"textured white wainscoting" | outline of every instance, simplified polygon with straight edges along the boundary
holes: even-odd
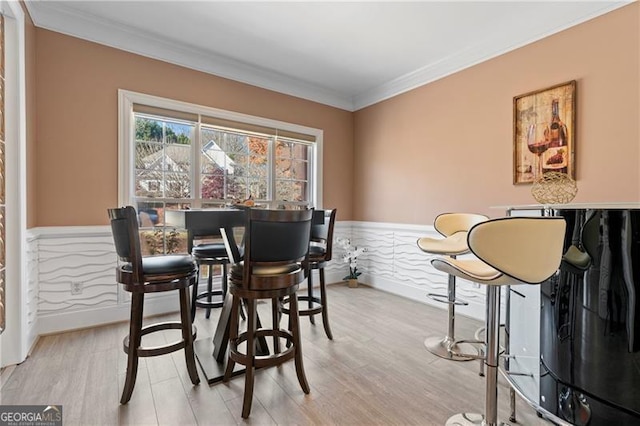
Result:
[[[29,230],[27,238],[28,300],[27,313],[30,339],[34,341],[39,335],[129,319],[129,295],[115,283],[114,270],[116,259],[110,227],[98,227],[59,227],[37,228]],[[446,294],[447,276],[430,267],[429,256],[418,249],[415,241],[421,236],[437,234],[431,226],[362,222],[336,222],[334,238],[347,237],[356,245],[366,247],[367,251],[358,260],[358,267],[363,273],[359,281],[381,290],[393,293],[444,309],[446,305],[433,301],[425,296],[430,292]],[[457,287],[458,296],[468,302],[470,306],[458,307],[460,314],[480,319],[484,317],[484,289],[468,282],[460,281]],[[145,315],[176,311],[178,307],[177,296],[169,294],[149,296],[145,305]],[[342,261],[343,250],[334,243],[333,259],[325,268],[327,283],[340,282],[348,272],[348,265]],[[83,286],[81,294],[72,294],[72,283],[79,283]],[[314,274],[314,285],[319,279]]]
[[[334,240],[332,252],[332,259],[325,267],[325,280],[327,284],[343,281],[343,279],[348,273],[348,265],[342,261],[343,252],[339,246],[335,241],[339,238],[351,238],[351,222],[342,222],[336,221],[334,229]],[[317,271],[314,271],[313,281],[314,287],[318,285],[319,281],[319,277],[317,275]],[[304,287],[305,285],[300,286]]]
[[[440,237],[432,226],[365,222],[351,222],[351,242],[367,248],[358,263],[363,273],[360,281],[379,289],[413,299],[446,310],[447,305],[436,302],[427,297],[427,293],[447,294],[447,275],[436,270],[430,264],[431,256],[421,251],[416,244],[417,239],[425,236]],[[457,297],[469,303],[469,306],[457,306],[456,313],[483,320],[485,312],[485,291],[476,284],[463,280],[457,280]]]
[[[29,247],[29,291],[35,294],[34,306],[29,306],[29,317],[34,314],[37,319],[35,329],[37,334],[45,334],[129,319],[129,299],[115,282],[114,268],[116,264],[116,257],[110,227],[103,227],[61,227],[37,228],[30,230]],[[172,311],[178,309],[178,298],[168,294],[147,298],[145,305],[145,316]],[[82,293],[72,294],[72,283],[81,283]]]
[[[37,278],[38,262],[37,236],[27,229],[26,240],[26,274],[27,296],[25,310],[26,308],[27,328],[27,347],[32,349],[39,335],[37,328],[37,314],[38,292],[38,282]]]

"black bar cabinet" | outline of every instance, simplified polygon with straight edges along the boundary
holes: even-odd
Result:
[[[569,262],[553,277],[538,288],[519,291],[523,286],[510,288],[507,327],[509,339],[509,371],[506,375],[512,385],[542,414],[557,422],[579,425],[640,425],[640,203],[613,203],[609,204],[582,204],[555,206],[525,206],[508,208],[510,215],[535,214],[561,216],[566,219],[565,251],[569,260],[571,250],[585,261],[578,269]]]

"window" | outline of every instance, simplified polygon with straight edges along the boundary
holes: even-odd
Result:
[[[187,250],[182,236],[161,231],[165,209],[220,207],[235,200],[253,199],[256,203],[276,207],[296,208],[306,206],[319,206],[321,191],[322,131],[316,129],[124,91],[120,91],[120,203],[134,205],[141,214],[140,226],[148,228],[142,238],[146,253],[172,252]],[[168,240],[176,237],[178,242]]]

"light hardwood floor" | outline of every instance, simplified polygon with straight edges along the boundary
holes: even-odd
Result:
[[[0,404],[63,404],[64,425],[158,424],[171,425],[206,424],[356,424],[360,425],[393,424],[442,425],[449,416],[458,412],[483,410],[484,380],[478,376],[478,362],[452,362],[435,357],[426,351],[423,345],[424,336],[441,333],[446,327],[446,311],[363,286],[353,289],[341,283],[328,286],[329,315],[334,336],[333,342],[326,339],[319,316],[314,327],[307,318],[301,318],[305,368],[312,392],[306,396],[299,387],[292,360],[281,367],[257,371],[251,417],[245,421],[240,417],[244,379],[240,375],[226,384],[192,386],[189,380],[182,351],[164,356],[142,359],[132,399],[126,406],[118,404],[126,367],[126,357],[122,350],[122,338],[127,332],[127,323],[122,323],[42,337],[30,357],[19,366],[6,368],[1,377]],[[196,321],[199,339],[212,337],[218,312],[214,310],[209,321],[204,318],[204,310],[199,310]],[[518,423],[524,425],[546,425],[524,402],[518,401]],[[477,321],[459,317],[457,323],[458,336],[471,336],[481,324]],[[508,389],[503,383],[500,388],[500,417],[506,421],[508,414]],[[173,335],[150,336],[159,343],[175,339]],[[267,303],[260,305],[265,322],[270,317]],[[144,344],[154,344],[150,337]]]

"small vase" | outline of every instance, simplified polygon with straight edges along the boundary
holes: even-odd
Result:
[[[358,283],[357,279],[348,279],[348,287],[351,288],[356,288],[358,287]]]

